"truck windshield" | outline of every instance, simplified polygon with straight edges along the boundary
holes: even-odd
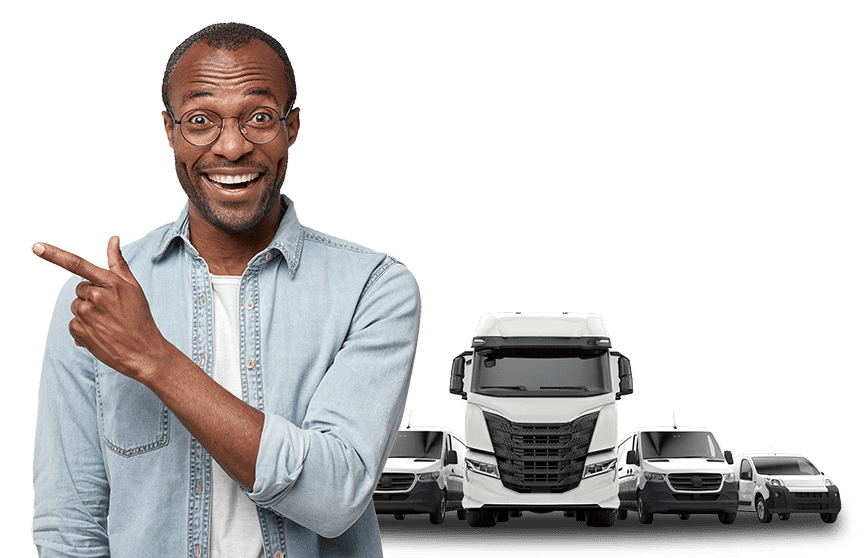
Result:
[[[499,397],[585,397],[608,393],[611,389],[608,353],[606,349],[591,349],[571,347],[541,348],[535,347],[502,347],[494,349],[479,351],[476,357],[473,370],[472,392]]]
[[[402,458],[424,458],[439,459],[441,456],[441,451],[443,434],[439,431],[431,431],[414,430],[410,431],[399,431],[389,457]]]
[[[643,458],[696,458],[723,459],[723,454],[713,436],[710,432],[702,431],[666,431],[664,432],[644,432],[641,436],[641,452]]]
[[[798,457],[766,456],[768,457],[754,457],[753,460],[758,473],[764,475],[818,475],[821,473],[806,458]]]

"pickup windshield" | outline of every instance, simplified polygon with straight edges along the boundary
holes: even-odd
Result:
[[[821,473],[807,459],[800,457],[794,457],[771,456],[767,457],[754,457],[753,459],[757,473],[764,475],[818,475]]]
[[[659,458],[694,458],[723,459],[723,455],[711,432],[701,431],[664,431],[662,432],[644,432],[641,436],[641,449],[642,457],[646,459]]]
[[[474,362],[472,386],[472,392],[499,397],[585,397],[609,393],[611,389],[608,349],[591,349],[572,347],[541,348],[535,347],[500,347],[500,348],[478,351]]]
[[[402,458],[423,458],[438,459],[441,457],[442,437],[442,432],[434,431],[413,430],[411,431],[399,431],[389,457]]]

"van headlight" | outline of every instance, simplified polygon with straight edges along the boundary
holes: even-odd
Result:
[[[421,482],[432,481],[436,481],[439,477],[440,474],[438,470],[433,472],[421,473],[418,476],[418,480]]]
[[[647,481],[654,482],[664,482],[665,478],[664,474],[660,473],[650,472],[645,471],[644,476]]]
[[[586,466],[584,471],[583,478],[587,478],[608,472],[614,470],[617,462],[616,458],[592,464]]]
[[[487,476],[498,479],[500,478],[497,465],[468,458],[466,458],[465,461],[468,470],[474,472]]]
[[[727,473],[723,473],[723,482],[728,483],[735,482],[736,478],[735,473],[731,472]]]
[[[769,478],[767,480],[767,484],[770,486],[777,486],[781,487],[785,486],[781,479]]]
[[[824,479],[824,484],[827,486],[832,486],[833,484],[832,480],[826,477]]]

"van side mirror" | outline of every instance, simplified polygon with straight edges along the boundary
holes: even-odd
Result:
[[[450,394],[461,395],[464,400],[467,396],[464,387],[465,363],[465,357],[471,355],[471,351],[466,351],[455,357],[452,363],[450,382]]]
[[[639,465],[639,460],[637,454],[635,450],[628,450],[626,457],[626,464],[631,465],[635,465],[635,466]]]
[[[445,465],[458,464],[458,458],[456,450],[451,450],[446,453]]]
[[[749,471],[741,472],[740,479],[743,480],[752,480],[752,474],[750,469]]]
[[[626,356],[618,352],[612,351],[611,355],[618,358],[619,391],[615,394],[618,401],[622,395],[633,394],[633,382],[630,361]]]
[[[729,465],[733,465],[733,457],[731,451],[726,450],[724,453],[725,460]]]

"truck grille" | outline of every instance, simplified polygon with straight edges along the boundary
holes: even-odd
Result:
[[[416,475],[409,473],[383,473],[380,478],[376,487],[376,491],[399,491],[408,490],[412,485]]]
[[[500,416],[485,412],[484,416],[487,424],[503,485],[512,490],[523,493],[561,493],[577,487],[581,480],[588,450],[598,417],[598,412],[588,414],[569,423],[541,424],[531,423],[513,423]]]
[[[722,482],[722,474],[698,473],[673,473],[668,475],[668,479],[671,486],[674,490],[692,492],[696,491],[711,492],[720,490]]]

